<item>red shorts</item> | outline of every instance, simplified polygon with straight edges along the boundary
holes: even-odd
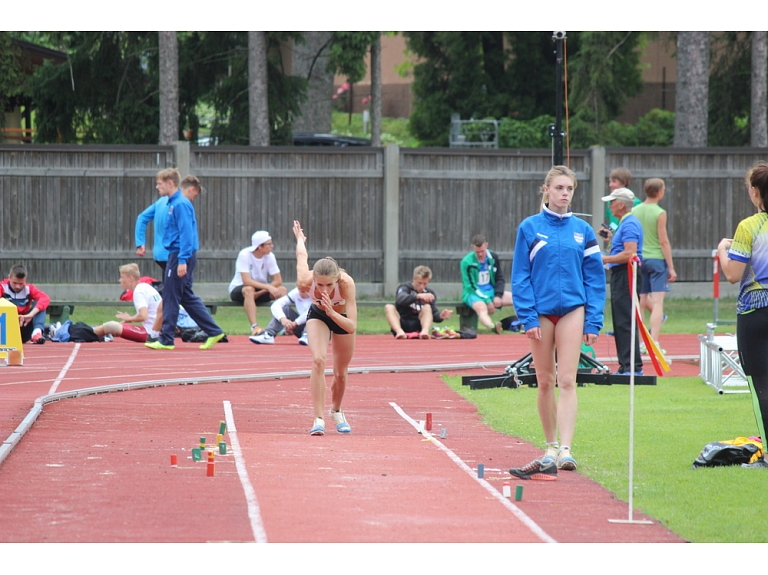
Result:
[[[147,331],[143,326],[126,323],[122,325],[122,332],[121,337],[128,340],[140,343],[145,343],[147,340]]]
[[[558,322],[563,316],[545,315],[542,317],[546,317],[549,321],[550,320],[555,326]]]

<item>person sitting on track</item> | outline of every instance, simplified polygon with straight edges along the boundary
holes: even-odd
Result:
[[[396,339],[407,339],[410,334],[415,334],[421,339],[431,339],[430,334],[433,322],[439,323],[451,316],[452,310],[446,309],[439,311],[436,302],[436,295],[432,289],[428,288],[428,284],[432,277],[432,270],[426,266],[419,266],[414,269],[412,281],[400,285],[397,290],[395,304],[385,304],[385,314],[392,333]]]
[[[312,301],[307,292],[303,292],[296,287],[284,296],[274,301],[270,309],[273,317],[263,334],[248,337],[251,342],[257,344],[274,344],[276,335],[284,329],[286,335],[293,335],[297,337],[300,345],[308,345],[307,334],[305,329],[307,317]]]
[[[485,236],[478,234],[473,237],[471,241],[472,250],[460,261],[460,267],[462,282],[462,300],[464,304],[474,310],[480,323],[497,334],[501,334],[503,329],[502,323],[498,321],[494,322],[490,317],[499,307],[512,305],[512,297],[511,292],[505,290],[505,284],[504,275],[500,267],[500,259],[498,255],[489,249]]]
[[[265,330],[258,326],[257,317],[257,304],[274,301],[286,295],[288,290],[282,283],[282,278],[276,258],[273,253],[274,243],[268,232],[260,229],[254,233],[251,238],[252,245],[240,251],[236,260],[236,271],[229,285],[228,290],[231,300],[243,305],[245,313],[250,323],[252,336],[262,335]]]
[[[311,271],[308,265],[308,253],[306,247],[306,238],[299,222],[294,220],[293,230],[296,238],[297,275],[296,288],[308,292],[313,301],[308,312],[306,327],[312,360],[310,388],[314,414],[314,420],[310,435],[324,435],[325,429],[324,417],[326,387],[325,372],[328,347],[333,333],[333,382],[331,387],[332,401],[330,416],[339,433],[351,433],[351,428],[341,408],[342,400],[345,393],[348,377],[348,367],[354,351],[357,322],[356,289],[353,278],[340,268],[334,259],[328,257],[318,260]]]
[[[46,311],[50,303],[49,296],[32,284],[27,283],[27,270],[22,264],[13,265],[8,277],[0,282],[0,296],[7,300],[18,308],[18,315],[22,343],[31,342],[35,344],[45,344],[44,334]]]
[[[157,339],[162,321],[162,298],[155,288],[147,283],[140,282],[141,275],[137,263],[120,266],[120,283],[124,290],[131,290],[136,313],[133,315],[120,311],[115,316],[122,321],[110,321],[93,328],[94,333],[102,339],[107,335],[141,343],[147,342],[148,338]],[[131,325],[136,322],[140,325]]]

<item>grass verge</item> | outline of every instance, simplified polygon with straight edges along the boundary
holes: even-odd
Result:
[[[639,386],[635,387],[634,432],[634,508],[651,516],[673,531],[692,542],[765,542],[768,523],[764,510],[756,501],[768,478],[764,470],[729,467],[692,469],[692,463],[707,442],[758,434],[749,394],[718,395],[713,389],[695,378],[659,378],[657,386]],[[604,486],[622,500],[628,501],[629,403],[629,386],[598,386],[589,384],[579,389],[579,414],[573,452],[579,466],[579,472]],[[535,388],[471,390],[461,384],[461,377],[445,377],[447,384],[465,398],[475,404],[485,423],[497,431],[523,439],[543,448],[544,441],[537,409]],[[511,452],[507,466],[518,466],[528,462],[517,460]]]

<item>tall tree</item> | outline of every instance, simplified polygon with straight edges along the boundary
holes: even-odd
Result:
[[[371,52],[371,93],[374,89],[373,82],[379,82],[379,95],[381,82],[380,71],[380,43],[377,54],[374,54],[373,45],[380,41],[380,32],[342,32],[333,32],[329,48],[329,57],[328,70],[346,77],[350,86],[349,97],[349,112],[351,121],[352,108],[354,92],[353,85],[363,79],[366,71],[365,58]],[[380,94],[378,100],[378,129],[380,134]],[[377,99],[373,97],[372,110],[377,104]],[[373,58],[377,59],[376,70],[374,71]],[[372,128],[374,122],[372,117]]]
[[[707,147],[708,138],[708,105],[710,46],[710,32],[693,31],[695,32],[677,32],[677,76],[675,102],[675,127],[674,146],[679,147]]]
[[[574,117],[592,124],[595,134],[599,133],[601,126],[610,120],[619,116],[628,97],[638,93],[642,87],[639,56],[637,49],[641,41],[641,34],[637,32],[581,32],[579,36],[578,50],[571,58],[570,74],[572,85],[569,101]]]
[[[210,128],[211,143],[222,145],[250,145],[249,48],[248,32],[192,32],[184,35],[180,47],[182,67],[181,99],[183,115],[190,126],[198,122],[197,114],[203,109]],[[281,43],[290,42],[296,33],[271,32],[266,35],[267,43],[267,78],[266,82],[268,113],[269,145],[288,145],[292,143],[291,128],[294,117],[299,113],[299,103],[303,97],[306,80],[288,75],[282,60]]]
[[[248,82],[249,104],[249,145],[254,146],[269,146],[270,142],[269,134],[268,101],[268,40],[266,32],[248,32]]]
[[[745,146],[749,144],[750,136],[750,92],[747,88],[751,82],[751,37],[750,33],[729,31],[710,34],[709,108],[707,121],[708,127],[707,145],[712,146]]]
[[[295,131],[327,133],[331,131],[332,102],[333,83],[334,75],[328,68],[330,53],[329,47],[332,39],[332,32],[302,32],[303,42],[295,42],[293,47],[292,74],[303,79],[308,85],[306,100],[301,104],[299,114],[293,122],[293,127]]]
[[[371,145],[377,147],[381,146],[382,96],[381,50],[381,39],[378,35],[371,45],[370,49],[371,59],[370,69],[371,83]]]
[[[159,58],[160,118],[160,130],[159,145],[170,145],[179,139],[179,75],[178,68],[179,54],[177,32],[160,31],[159,36]]]
[[[485,61],[489,59],[489,68],[498,69],[498,54],[485,54],[483,42],[486,32],[405,32],[410,49],[419,60],[414,66],[414,80],[412,88],[415,99],[410,124],[414,134],[427,146],[448,146],[451,115],[457,113],[463,118],[504,117],[510,112],[511,99],[504,76],[498,77],[488,76]],[[485,48],[491,45],[498,48],[498,42],[487,41]]]
[[[752,70],[751,79],[751,110],[750,114],[751,146],[756,147],[768,147],[768,121],[766,115],[768,106],[767,89],[768,61],[767,32],[754,31],[751,35],[751,66]]]
[[[48,63],[37,69],[30,82],[30,93],[36,109],[35,126],[35,141],[43,143],[56,142],[114,143],[156,144],[159,140],[158,34],[154,32],[51,32],[51,42],[69,54],[69,62],[58,65]]]

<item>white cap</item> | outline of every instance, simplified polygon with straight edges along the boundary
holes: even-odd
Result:
[[[610,195],[600,198],[605,202],[609,202],[618,199],[626,201],[635,201],[635,196],[633,192],[627,188],[616,188]]]
[[[261,230],[253,234],[251,239],[253,247],[258,247],[263,244],[271,240],[271,237],[267,231]]]

